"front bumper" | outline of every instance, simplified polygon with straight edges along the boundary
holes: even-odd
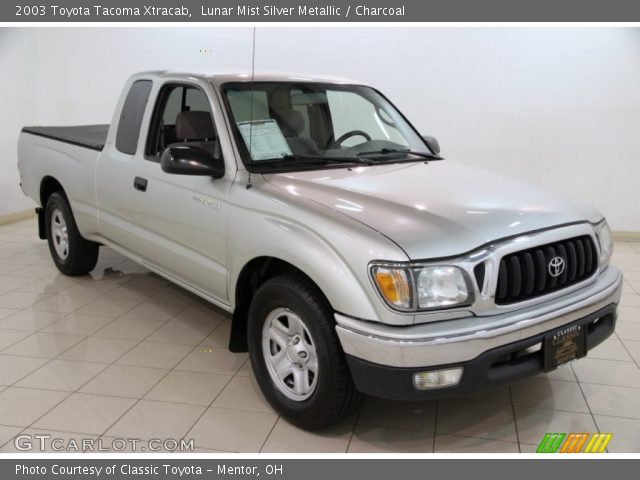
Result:
[[[337,332],[348,360],[354,380],[361,391],[385,398],[408,399],[420,399],[446,396],[475,391],[510,382],[523,377],[544,371],[542,350],[504,362],[505,357],[515,357],[520,352],[541,342],[545,334],[561,327],[576,324],[588,325],[587,348],[591,349],[608,337],[615,329],[616,311],[622,291],[622,275],[615,267],[611,266],[599,274],[597,281],[582,289],[560,298],[528,308],[490,317],[472,317],[404,327],[397,327],[359,320],[336,314]],[[464,366],[461,382],[456,386],[430,390],[418,391],[413,386],[413,373],[446,368],[452,366]]]

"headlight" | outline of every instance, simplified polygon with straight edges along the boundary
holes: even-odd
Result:
[[[471,303],[471,292],[463,270],[455,266],[409,266],[405,267],[395,266],[374,266],[371,271],[374,282],[380,294],[389,306],[396,309],[406,311],[415,311],[457,306]]]
[[[443,266],[439,267],[426,267],[419,270],[419,274],[417,278],[417,301],[419,309],[426,308],[433,308],[456,305],[466,303],[469,297],[469,293],[462,270],[456,267],[450,266]]]
[[[600,260],[601,265],[608,263],[610,259],[613,252],[613,244],[612,235],[609,227],[606,221],[603,221],[595,227],[601,253]]]

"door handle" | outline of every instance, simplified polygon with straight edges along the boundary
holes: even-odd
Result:
[[[143,192],[145,192],[147,188],[147,183],[148,183],[147,179],[140,177],[135,177],[133,182],[134,188]]]

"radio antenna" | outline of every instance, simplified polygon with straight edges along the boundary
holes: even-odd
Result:
[[[249,150],[250,158],[252,155],[252,143],[253,121],[254,121],[253,114],[254,95],[255,75],[255,64],[256,42],[256,28],[254,25],[252,33],[252,54],[251,79],[250,116],[249,139]],[[250,189],[252,186],[251,177],[251,173],[252,172],[248,171],[248,179],[246,189]]]

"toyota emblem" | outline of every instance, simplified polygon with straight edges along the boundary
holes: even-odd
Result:
[[[549,273],[552,277],[557,277],[562,274],[565,268],[565,261],[561,256],[557,256],[552,258],[548,265],[548,269]]]

